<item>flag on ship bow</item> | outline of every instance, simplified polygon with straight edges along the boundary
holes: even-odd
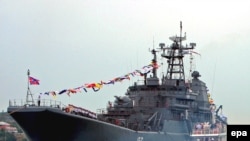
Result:
[[[29,75],[29,79],[30,85],[39,85],[39,80],[30,76]]]

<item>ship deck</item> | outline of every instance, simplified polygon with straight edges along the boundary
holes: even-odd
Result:
[[[111,134],[117,138],[120,138],[119,134],[122,133],[121,135],[124,136],[127,134],[134,138],[139,135],[143,135],[145,139],[149,135],[154,137],[163,136],[175,136],[175,138],[179,136],[189,136],[195,141],[199,140],[201,141],[208,138],[211,139],[213,138],[216,141],[223,141],[226,136],[226,132],[218,132],[220,131],[215,129],[211,130],[193,130],[192,134],[188,135],[188,134],[185,135],[173,133],[157,132],[136,131],[125,128],[108,123],[91,118],[90,114],[85,114],[91,112],[83,108],[76,107],[72,105],[70,105],[75,110],[67,113],[65,109],[68,105],[65,105],[58,101],[42,99],[39,107],[35,102],[27,104],[24,100],[15,100],[17,99],[9,101],[8,113],[15,119],[22,128],[26,134],[31,139],[35,141],[56,140],[80,140],[85,137],[89,137],[93,138],[96,136],[91,132],[91,128],[94,132],[95,131],[107,139],[107,141],[111,140],[109,137],[105,136],[102,129],[107,129],[108,134]],[[114,134],[113,131],[119,131],[119,133]],[[94,139],[98,140],[101,138],[96,138]]]

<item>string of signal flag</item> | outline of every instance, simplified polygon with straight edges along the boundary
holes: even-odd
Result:
[[[56,97],[58,95],[67,94],[69,97],[71,94],[75,94],[81,92],[82,90],[86,92],[88,92],[87,88],[88,89],[92,89],[95,92],[99,91],[104,85],[114,84],[117,82],[121,82],[124,80],[130,80],[131,76],[133,77],[136,76],[143,76],[148,73],[152,71],[153,69],[157,69],[160,67],[157,63],[157,62],[153,60],[150,65],[144,66],[139,70],[140,69],[138,69],[132,72],[131,72],[119,77],[115,77],[115,78],[108,81],[103,81],[95,83],[86,83],[83,85],[78,87],[66,89],[63,89],[59,91],[49,91],[42,93],[38,93],[41,95],[51,95],[54,97]],[[40,85],[40,80],[36,78],[29,76],[28,75],[29,84],[32,85]]]
[[[47,95],[51,95],[54,97],[59,94],[60,95],[66,93],[69,97],[71,94],[75,94],[82,91],[83,89],[86,93],[87,91],[87,89],[91,89],[95,92],[99,91],[103,86],[103,85],[107,85],[116,83],[117,82],[121,82],[126,79],[130,81],[130,77],[139,76],[143,76],[148,73],[152,71],[153,69],[157,69],[160,67],[155,60],[152,60],[151,64],[144,66],[139,70],[138,69],[134,71],[120,77],[117,77],[106,82],[103,81],[95,83],[85,83],[84,85],[74,88],[65,89],[58,91],[48,91],[43,93],[39,93],[40,95],[44,94]],[[28,75],[29,84],[32,85],[40,85],[39,80],[33,77],[29,76]],[[190,51],[182,53],[185,54],[190,54],[194,53],[201,56],[198,52]]]

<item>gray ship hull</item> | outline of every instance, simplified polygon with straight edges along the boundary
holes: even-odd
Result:
[[[158,132],[136,131],[119,126],[101,121],[78,115],[75,115],[63,112],[61,109],[48,107],[40,107],[30,107],[22,108],[22,109],[14,107],[9,107],[8,111],[10,114],[22,128],[26,134],[28,138],[32,141],[94,141],[156,141],[183,141],[188,140],[188,134],[169,133],[163,132]],[[173,133],[176,129],[172,129]]]
[[[186,53],[191,55],[196,45],[194,42],[189,45],[183,46],[182,41],[186,40],[186,35],[183,37],[181,33],[180,36],[173,36],[169,38],[173,42],[167,46],[163,43],[159,44],[160,48],[151,50],[153,57],[151,64],[145,66],[140,70],[136,70],[121,77],[118,77],[107,82],[95,83],[90,83],[73,89],[63,90],[59,92],[51,91],[48,94],[56,95],[65,93],[69,94],[78,92],[81,89],[91,88],[95,91],[99,90],[102,85],[110,84],[115,82],[119,82],[124,79],[130,79],[130,75],[134,75],[143,76],[143,84],[139,81],[128,87],[124,96],[115,96],[114,102],[109,101],[106,108],[100,109],[95,113],[86,109],[70,104],[66,106],[57,101],[45,100],[40,101],[40,96],[36,106],[28,85],[28,89],[25,104],[22,100],[19,102],[10,100],[8,111],[23,129],[28,137],[33,141],[128,141],[210,141],[208,140],[220,141],[226,137],[227,126],[227,118],[218,112],[223,109],[221,104],[218,109],[211,96],[205,83],[200,78],[201,74],[197,71],[190,71],[190,78],[185,80],[184,63],[184,57]],[[157,62],[157,52],[161,52],[161,57],[167,60],[167,71],[160,79],[157,75],[157,70],[159,66]],[[194,58],[190,55],[190,63]],[[182,34],[182,21],[180,26]],[[28,70],[28,79],[30,74]],[[150,72],[150,77],[147,76]],[[31,96],[31,101],[28,96]]]

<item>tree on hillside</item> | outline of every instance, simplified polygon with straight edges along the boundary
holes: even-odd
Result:
[[[6,130],[1,129],[0,132],[0,138],[1,140],[5,140],[6,138],[6,141],[16,141],[16,140],[15,136],[11,133],[4,131]]]

